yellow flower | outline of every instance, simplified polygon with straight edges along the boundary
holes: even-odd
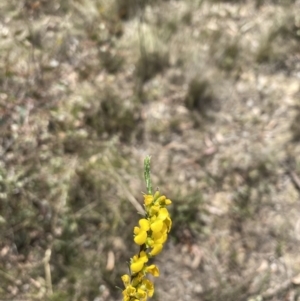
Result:
[[[157,198],[154,197],[155,202],[154,200],[154,202],[157,206],[158,203],[160,206],[166,206],[171,204],[172,202],[171,200],[166,198],[167,197],[163,195],[161,196],[160,196]]]
[[[145,299],[147,296],[146,292],[142,289],[140,288],[137,289],[136,298],[138,298],[138,300],[143,299]]]
[[[146,206],[150,205],[153,201],[154,199],[152,195],[144,195],[144,203]]]
[[[150,227],[149,225],[149,221],[145,219],[140,219],[139,222],[140,227],[135,227],[134,230],[134,234],[136,235],[134,238],[135,243],[139,245],[143,245],[146,241],[147,237],[147,231],[148,231]]]
[[[159,243],[163,244],[166,240],[167,239],[167,235],[166,231],[160,231],[162,232],[152,233],[152,237],[154,244],[158,244]]]
[[[123,282],[125,287],[127,287],[130,283],[130,276],[126,274],[121,277],[121,278]]]
[[[154,243],[153,248],[149,254],[152,256],[154,256],[158,254],[162,251],[163,247],[163,244],[155,244]]]
[[[138,261],[132,263],[130,266],[131,271],[134,273],[136,273],[142,270],[144,266],[144,262],[140,261],[136,260]]]
[[[124,297],[123,299],[124,301],[128,301],[132,298],[130,297],[134,297],[136,292],[136,289],[132,286],[130,285],[126,287],[125,290],[124,289],[122,293]]]
[[[159,197],[155,202],[155,203],[159,203],[160,205],[163,204],[166,199],[167,198],[163,195]]]
[[[150,227],[149,225],[149,221],[146,219],[140,219],[139,222],[140,228],[143,230],[148,231]]]
[[[169,199],[163,198],[162,200],[160,197],[158,201],[161,206],[166,206],[172,204],[172,201]]]
[[[147,267],[146,266],[146,271],[156,277],[160,276],[159,275],[159,270],[157,266],[153,264],[151,265]]]
[[[134,287],[138,287],[142,281],[144,277],[144,272],[142,271],[136,274],[132,277],[131,285]]]
[[[145,231],[140,231],[139,234],[134,237],[134,242],[138,245],[142,245],[146,242],[147,236],[147,232]]]
[[[170,219],[168,210],[165,208],[160,208],[156,217],[155,215],[151,218],[151,222],[150,227],[153,232],[157,232],[164,231],[163,227],[165,226],[168,232],[170,231],[171,225],[171,219]]]
[[[172,202],[170,199],[166,199],[165,201],[165,205],[169,205],[173,203]]]
[[[164,221],[164,225],[166,226],[167,230],[167,232],[169,232],[171,228],[172,224],[172,222],[170,218],[168,210],[166,208],[162,208],[159,210],[158,219],[160,219]]]
[[[154,287],[152,283],[152,282],[147,279],[143,279],[141,286],[141,288],[145,290],[146,291],[148,296],[151,297],[153,296],[154,291]]]
[[[148,260],[148,258],[147,254],[144,251],[140,252],[139,256],[135,254],[131,261],[130,270],[131,268],[132,273],[136,273],[140,272],[143,268],[145,264]]]
[[[161,208],[159,211],[158,218],[162,220],[164,220],[169,217],[169,213],[167,209],[165,208]]]
[[[152,231],[155,233],[156,232],[160,232],[162,230],[163,226],[163,221],[157,218],[151,223],[151,227],[150,225]]]

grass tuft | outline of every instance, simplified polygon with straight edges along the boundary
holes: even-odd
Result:
[[[212,107],[214,102],[215,102],[215,97],[210,83],[208,80],[195,77],[189,82],[188,91],[185,97],[185,105],[188,109],[192,111],[195,110],[197,111],[203,115],[205,115],[207,110]]]

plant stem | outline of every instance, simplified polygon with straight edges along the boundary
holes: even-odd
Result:
[[[147,189],[147,193],[152,195],[152,187],[150,171],[150,163],[151,157],[147,155],[144,161],[144,176],[146,184]]]

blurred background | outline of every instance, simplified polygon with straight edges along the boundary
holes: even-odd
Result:
[[[136,212],[146,190],[143,178],[143,161],[146,155],[152,155],[152,183],[174,201],[171,210],[173,228],[166,248],[155,260],[161,271],[161,276],[155,280],[156,292],[152,300],[249,301],[275,300],[300,301],[300,221],[299,217],[300,159],[300,1],[286,0],[175,0],[39,0],[9,0],[0,3],[0,300],[103,301],[121,300],[121,275],[127,272],[127,261],[137,250],[132,241],[132,230],[139,218]]]

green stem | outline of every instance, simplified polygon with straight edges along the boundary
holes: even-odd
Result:
[[[144,176],[146,184],[147,189],[147,193],[152,195],[152,186],[151,182],[150,167],[150,163],[151,157],[147,155],[144,161]]]

